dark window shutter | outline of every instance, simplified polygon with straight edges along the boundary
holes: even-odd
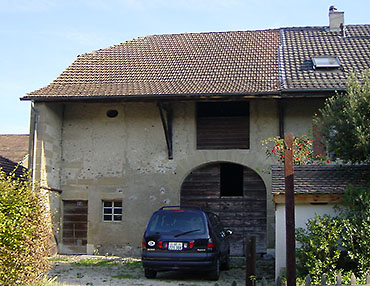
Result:
[[[203,150],[222,149],[249,149],[249,104],[245,102],[236,103],[235,101],[230,103],[199,103],[197,109],[197,149]]]

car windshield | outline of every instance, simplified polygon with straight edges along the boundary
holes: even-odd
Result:
[[[180,236],[190,234],[201,234],[205,233],[206,229],[204,221],[205,218],[199,213],[193,212],[169,211],[163,211],[155,214],[152,219],[148,228],[149,232],[154,233],[159,233],[172,234],[176,236]]]

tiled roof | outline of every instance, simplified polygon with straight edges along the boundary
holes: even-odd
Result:
[[[298,27],[267,30],[157,35],[139,38],[80,56],[55,80],[47,86],[28,94],[23,99],[48,100],[118,97],[201,96],[258,95],[276,95],[290,91],[326,91],[341,90],[345,88],[348,77],[353,70],[358,73],[370,67],[370,25],[347,25],[345,37],[338,31],[329,31],[327,27]],[[314,56],[337,56],[341,64],[340,69],[314,69],[311,61]]]
[[[285,28],[281,29],[282,46],[280,52],[280,77],[283,90],[306,89],[342,89],[346,87],[347,78],[352,71],[359,73],[365,69],[370,68],[370,25],[346,25],[345,37],[342,36],[340,31],[328,31],[328,27],[315,27]],[[337,56],[342,66],[342,69],[322,70],[314,70],[311,58],[315,56]]]
[[[24,158],[28,153],[29,139],[29,135],[25,134],[20,135],[12,134],[0,134],[0,155],[10,159],[11,160],[15,162],[19,162],[24,159]]]
[[[8,175],[14,172],[16,178],[22,178],[22,174],[23,176],[27,170],[26,168],[6,158],[2,156],[0,156],[0,170],[4,172]]]
[[[302,165],[298,166],[294,166],[294,186],[296,194],[338,194],[343,193],[346,189],[347,185],[351,184],[355,187],[359,187],[364,184],[366,178],[370,177],[370,166],[347,166],[327,165],[323,166]],[[272,166],[272,193],[276,195],[285,193],[284,167],[281,165]]]
[[[24,99],[52,98],[95,97],[183,95],[218,95],[243,94],[243,95],[275,92],[279,91],[277,53],[280,42],[280,30],[262,30],[260,31],[246,31],[199,33],[169,34],[149,36],[136,39],[80,56],[55,80],[47,86],[28,94]]]

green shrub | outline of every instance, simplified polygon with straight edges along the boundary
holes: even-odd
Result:
[[[39,188],[33,188],[28,176],[25,175],[23,179],[16,179],[14,175],[7,176],[0,169],[0,285],[31,285],[41,279],[44,272],[48,270],[49,264],[47,258],[50,248],[50,243],[51,227],[46,206],[46,200]]]
[[[347,192],[343,195],[343,207],[338,208],[340,216],[343,218],[342,245],[346,250],[352,262],[352,271],[358,276],[364,276],[369,271],[370,273],[370,193],[370,188],[360,188],[356,189],[349,185]]]
[[[323,274],[334,273],[338,270],[337,265],[341,257],[341,251],[339,247],[340,243],[340,235],[342,227],[340,219],[332,217],[328,215],[322,216],[315,216],[315,218],[309,219],[306,225],[306,229],[298,228],[296,234],[297,240],[301,245],[301,247],[297,249],[297,272],[299,276],[304,277],[308,274],[311,274],[312,281],[316,283],[319,282]]]
[[[343,197],[342,206],[337,207],[338,215],[334,217],[327,215],[321,216],[317,216],[306,223],[306,229],[298,228],[296,236],[300,246],[297,250],[297,273],[300,278],[304,278],[306,274],[311,274],[312,280],[316,283],[320,282],[321,277],[324,273],[328,278],[328,282],[334,284],[336,275],[340,272],[346,281],[353,272],[361,281],[364,281],[366,273],[370,271],[370,188],[364,188],[356,189],[349,186]]]

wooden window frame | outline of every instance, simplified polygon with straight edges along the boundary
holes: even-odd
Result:
[[[122,222],[123,214],[123,205],[122,200],[103,200],[102,203],[102,221],[105,222]],[[109,213],[105,213],[105,210],[111,210],[111,212]],[[111,203],[111,206],[106,206],[106,203]],[[120,213],[115,213],[115,210],[120,210]],[[110,216],[110,220],[105,218],[109,216]]]

